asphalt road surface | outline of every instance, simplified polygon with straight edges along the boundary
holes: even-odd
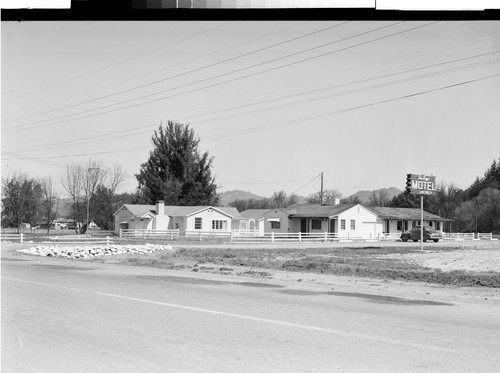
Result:
[[[2,372],[319,372],[407,372],[412,371],[453,372],[500,372],[500,307],[401,301],[382,297],[365,297],[340,293],[317,293],[244,282],[213,281],[173,276],[171,271],[149,268],[129,267],[57,260],[46,258],[12,256],[1,258],[2,306]]]

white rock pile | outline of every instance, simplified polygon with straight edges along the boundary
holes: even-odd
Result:
[[[105,246],[56,246],[52,245],[48,246],[37,246],[26,249],[19,249],[18,252],[34,255],[43,256],[62,257],[74,259],[86,259],[98,256],[107,255],[133,254],[144,255],[163,250],[172,250],[172,245],[161,245],[147,244],[145,245],[109,245],[109,247]]]

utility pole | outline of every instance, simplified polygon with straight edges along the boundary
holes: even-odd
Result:
[[[97,170],[97,171],[104,170],[104,168],[102,167],[89,167],[87,171],[87,207],[86,228],[85,233],[87,234],[90,222],[90,198],[94,192],[90,190],[90,188],[89,181],[90,183],[89,177],[90,171]]]
[[[320,205],[323,205],[323,172],[321,172],[321,181],[320,198]]]

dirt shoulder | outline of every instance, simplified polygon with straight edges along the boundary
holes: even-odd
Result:
[[[435,246],[420,253],[419,246],[397,245],[361,246],[353,244],[338,246],[315,245],[294,247],[286,244],[269,247],[241,245],[214,245],[172,242],[173,249],[160,251],[146,255],[128,254],[99,256],[89,259],[72,259],[52,257],[40,257],[40,259],[75,265],[118,265],[146,267],[170,276],[187,277],[197,279],[251,283],[257,286],[280,286],[294,291],[313,292],[325,292],[404,304],[423,302],[450,304],[469,304],[500,305],[500,247],[489,244],[463,248],[455,246]],[[13,258],[27,255],[16,251],[21,248],[30,248],[36,243],[22,244],[2,244],[2,258]]]

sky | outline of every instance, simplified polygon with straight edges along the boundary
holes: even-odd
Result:
[[[466,188],[500,156],[500,24],[495,21],[388,21],[173,21],[165,22],[129,21],[2,22],[1,27],[1,173],[3,178],[22,172],[34,177],[52,176],[57,181],[63,177],[68,165],[99,161],[107,167],[121,164],[129,176],[121,190],[132,192],[137,187],[136,176],[152,149],[151,137],[160,124],[170,120],[188,124],[200,138],[200,150],[214,157],[212,169],[219,192],[239,189],[267,197],[280,190],[306,196],[320,190],[319,174],[323,173],[324,189],[337,189],[345,198],[358,191],[394,187],[404,190],[407,173],[434,175],[439,182]]]

